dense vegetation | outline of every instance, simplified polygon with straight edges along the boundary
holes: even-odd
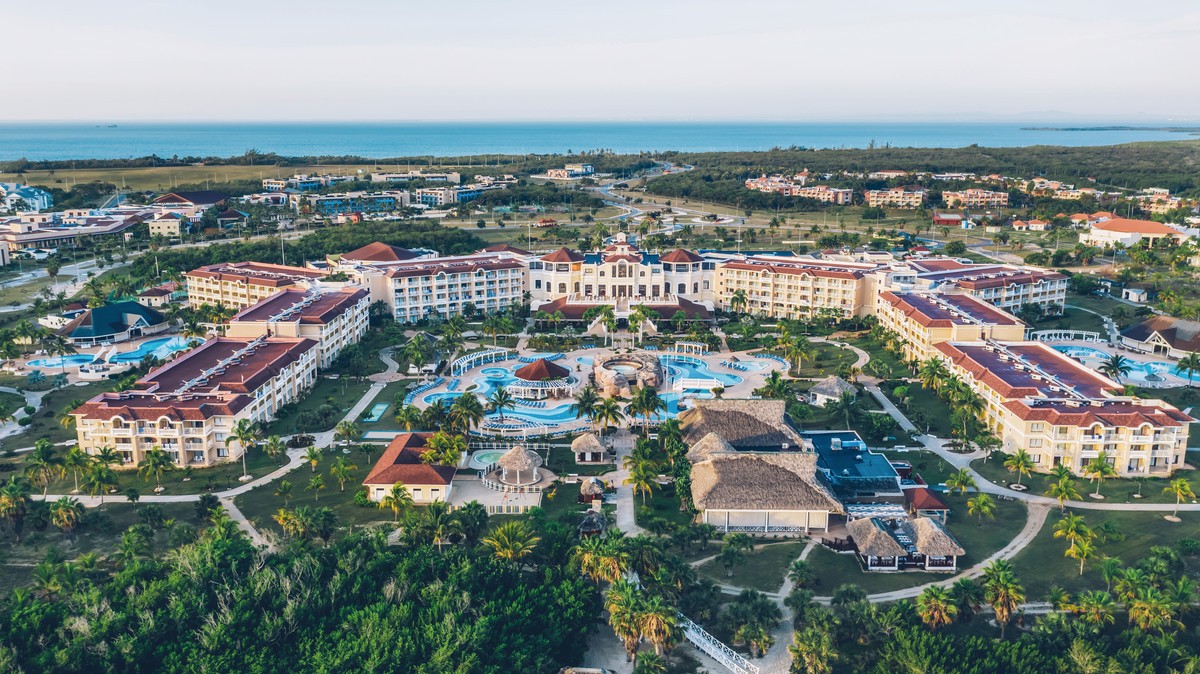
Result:
[[[320,229],[285,243],[286,261],[290,264],[301,264],[307,260],[319,260],[330,254],[344,253],[377,241],[408,248],[432,248],[445,255],[465,254],[483,248],[486,244],[469,231],[445,227],[429,221],[406,221],[402,222],[377,222]],[[268,239],[163,250],[137,258],[130,265],[132,277],[143,279],[156,279],[157,270],[169,269],[183,272],[208,264],[251,260],[272,263],[281,263],[279,239]]]
[[[515,205],[519,206],[530,205],[565,205],[583,209],[597,209],[603,207],[604,202],[592,194],[578,190],[562,187],[553,183],[541,185],[529,184],[515,186],[502,190],[486,192],[471,204],[487,207]]]
[[[762,152],[665,153],[664,158],[718,172],[725,171],[756,175],[760,173],[807,169],[818,173],[848,171],[854,172],[887,169],[939,172],[972,172],[982,175],[995,173],[1023,177],[1043,176],[1082,184],[1094,177],[1098,184],[1131,188],[1164,187],[1177,194],[1200,189],[1200,141],[1178,141],[1090,147],[1039,146],[1015,148],[988,148],[974,145],[963,148],[891,148],[820,150],[798,148],[778,149]],[[654,189],[685,179],[685,174],[675,174],[653,181]]]

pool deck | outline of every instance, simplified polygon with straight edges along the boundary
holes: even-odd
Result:
[[[476,474],[465,474],[461,472],[455,476],[450,501],[450,505],[456,508],[462,506],[471,501],[477,501],[484,506],[497,507],[513,506],[522,509],[541,505],[542,499],[542,494],[533,492],[503,492],[491,489],[485,486]]]
[[[762,386],[767,375],[775,369],[786,374],[786,366],[775,361],[750,356],[748,351],[737,352],[714,352],[704,356],[680,354],[703,361],[709,370],[714,373],[737,376],[741,381],[726,387],[722,395],[727,398],[750,398],[754,390]],[[510,361],[483,364],[456,377],[447,376],[442,384],[422,393],[413,402],[420,408],[428,407],[425,397],[448,393],[459,395],[486,378],[485,370],[497,368],[508,369],[521,363]],[[565,353],[559,362],[573,369],[576,376],[586,378],[590,365],[579,363],[579,358],[592,358],[599,349],[580,349]],[[558,421],[552,432],[576,432],[584,430],[588,425],[585,419]],[[764,363],[765,367],[759,370],[739,371],[720,364],[731,360],[746,360]],[[540,410],[550,410],[573,404],[573,398],[546,399],[546,407]],[[519,356],[545,356],[550,354],[520,349]],[[520,416],[523,408],[519,405],[507,412],[505,416]],[[643,351],[655,355],[673,355],[668,351]],[[452,391],[447,387],[457,379],[458,384]],[[673,388],[665,387],[659,393],[673,392]]]
[[[1168,364],[1173,372],[1179,362],[1151,354],[1146,354],[1112,346],[1104,343],[1075,340],[1073,341],[1050,341],[1044,343],[1051,347],[1070,347],[1100,351],[1107,355],[1118,354],[1136,364],[1155,363]],[[1179,377],[1169,372],[1161,374],[1163,381],[1145,381],[1140,378],[1123,378],[1120,383],[1127,383],[1146,388],[1172,388],[1188,386],[1190,382],[1184,377]],[[1200,385],[1199,375],[1190,385]],[[1084,361],[1084,365],[1092,366]]]

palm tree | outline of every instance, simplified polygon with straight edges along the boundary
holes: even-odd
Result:
[[[736,289],[731,295],[729,299],[730,310],[736,313],[744,311],[747,305],[747,295],[744,289]]]
[[[525,523],[520,521],[510,521],[502,524],[488,536],[482,539],[482,542],[492,548],[495,557],[516,565],[524,558],[532,554],[540,541],[539,537],[535,536]]]
[[[321,450],[314,446],[310,446],[305,451],[304,459],[310,463],[310,472],[315,473],[318,465],[322,457]]]
[[[146,452],[137,466],[138,474],[148,482],[153,475],[156,482],[156,491],[161,491],[161,479],[163,474],[176,468],[174,462],[168,454],[156,445]]]
[[[1100,451],[1097,456],[1090,461],[1085,467],[1084,471],[1084,475],[1095,481],[1096,485],[1095,497],[1100,498],[1100,488],[1104,479],[1117,476],[1116,470],[1108,461],[1108,454],[1104,451]]]
[[[85,474],[82,486],[94,497],[99,495],[101,507],[103,505],[105,495],[117,487],[117,476],[114,470],[104,463],[96,463],[91,466]]]
[[[456,398],[449,411],[449,416],[455,429],[462,433],[467,433],[481,422],[486,414],[478,397],[473,393],[464,393]]]
[[[665,648],[677,641],[679,616],[678,611],[668,604],[659,596],[653,596],[641,603],[636,613],[636,620],[639,630],[644,637],[653,644],[656,654],[662,656]]]
[[[597,423],[602,431],[610,426],[620,426],[625,419],[625,415],[616,399],[612,398],[603,398],[596,408],[595,416]]]
[[[953,583],[950,588],[950,593],[959,611],[959,615],[969,616],[975,614],[980,608],[984,601],[984,593],[982,587],[970,578],[961,578]]]
[[[1114,614],[1115,604],[1109,592],[1096,590],[1097,591],[1086,591],[1079,594],[1075,603],[1076,610],[1082,620],[1096,626],[1112,625],[1115,620]]]
[[[982,524],[982,518],[987,517],[994,520],[996,509],[996,504],[992,496],[985,493],[981,493],[967,501],[968,510],[969,514],[978,516],[980,527]]]
[[[0,488],[0,518],[7,520],[17,543],[21,543],[21,536],[24,526],[24,520],[28,510],[29,496],[29,481],[22,477],[14,476]]]
[[[382,497],[378,503],[378,508],[386,508],[392,510],[394,517],[394,522],[398,521],[399,513],[404,510],[412,506],[413,500],[406,487],[400,483],[395,483],[389,492]]]
[[[422,415],[421,411],[416,405],[408,404],[398,409],[395,415],[395,421],[402,426],[407,431],[411,431],[422,422]]]
[[[1060,512],[1065,512],[1065,502],[1068,500],[1078,500],[1081,496],[1074,482],[1070,477],[1059,479],[1059,480],[1048,487],[1046,494],[1058,500],[1060,507]]]
[[[334,431],[334,437],[335,441],[340,440],[344,446],[348,446],[350,442],[358,439],[362,434],[361,430],[357,423],[351,420],[342,420],[336,424]]]
[[[575,402],[570,407],[571,412],[574,414],[576,419],[587,417],[590,427],[594,427],[597,409],[600,401],[600,396],[595,386],[589,383],[578,391],[574,398]]]
[[[637,611],[640,604],[640,598],[636,585],[623,578],[614,579],[611,587],[604,597],[604,608],[609,614],[609,623],[616,636],[621,639],[626,651],[627,661],[634,659],[642,634],[637,619]],[[597,536],[584,540],[584,544],[601,541]]]
[[[1025,602],[1024,588],[1010,568],[1001,567],[997,568],[997,562],[993,562],[985,571],[985,581],[984,585],[985,599],[993,608],[997,622],[1000,626],[1002,640],[1007,625],[1016,609]]]
[[[90,456],[77,445],[68,449],[62,460],[62,468],[71,472],[74,480],[74,488],[72,493],[78,493],[80,488],[79,479],[81,474],[93,463],[94,459]]]
[[[358,466],[349,462],[344,456],[339,456],[331,466],[330,471],[330,475],[339,482],[339,491],[344,493],[344,483],[353,476],[353,471],[358,469]]]
[[[111,466],[122,462],[122,457],[113,447],[106,445],[99,448],[94,456],[96,462],[105,466]]]
[[[917,374],[923,388],[938,390],[942,382],[949,376],[949,372],[942,360],[935,358],[931,358],[922,362]]]
[[[1173,605],[1161,591],[1153,587],[1141,587],[1127,604],[1128,615],[1130,623],[1135,624],[1142,630],[1158,629],[1162,633],[1166,628],[1178,625]]]
[[[63,496],[51,504],[49,512],[51,523],[62,531],[68,540],[73,540],[76,527],[82,522],[85,514],[84,508],[77,499],[67,496]]]
[[[314,493],[314,502],[319,502],[319,492],[325,489],[325,484],[323,478],[319,475],[314,475],[309,481],[305,489]]]
[[[285,455],[287,447],[286,444],[279,435],[273,435],[269,437],[264,445],[264,452],[268,457],[273,459]]]
[[[615,585],[629,569],[629,554],[620,546],[620,538],[609,536],[594,536],[581,541],[574,553],[583,574],[591,578],[598,584],[606,581]]]
[[[965,494],[969,490],[977,488],[977,484],[967,468],[963,468],[950,475],[946,480],[947,491],[951,493],[957,491],[961,494]]]
[[[490,411],[498,413],[500,422],[504,423],[504,413],[506,409],[511,409],[515,407],[516,401],[509,392],[505,388],[501,387],[494,390],[488,397],[488,407]]]
[[[243,466],[243,481],[249,477],[246,465],[246,457],[250,449],[256,445],[261,439],[261,431],[258,424],[248,419],[241,419],[236,424],[229,435],[225,440],[226,447],[235,442],[239,444],[242,449],[241,455]]]
[[[442,431],[437,431],[426,443],[429,449],[421,457],[423,462],[450,466],[454,466],[458,464],[469,446],[463,436]]]
[[[1077,540],[1083,538],[1091,538],[1092,534],[1082,517],[1074,513],[1066,513],[1054,526],[1054,538],[1064,538],[1068,544],[1072,544]]]
[[[34,448],[25,458],[25,473],[34,482],[40,484],[43,488],[43,498],[47,494],[49,482],[57,475],[64,476],[66,470],[52,442],[44,437],[36,441]]]
[[[1005,460],[1004,466],[1010,473],[1016,472],[1018,476],[1017,485],[1020,485],[1022,476],[1030,474],[1034,468],[1034,463],[1032,457],[1025,449],[1021,448]]]
[[[288,504],[293,490],[293,484],[286,480],[282,480],[277,484],[274,495],[283,499],[285,508]]]
[[[726,570],[727,577],[733,577],[733,568],[744,561],[745,554],[739,547],[726,544],[721,549],[717,556],[717,561],[721,563]]]
[[[1128,375],[1132,369],[1129,359],[1119,354],[1113,354],[1100,366],[1099,371],[1120,383],[1122,378]]]
[[[853,421],[859,417],[862,409],[862,405],[855,393],[851,391],[844,391],[838,399],[826,403],[825,408],[833,416],[842,416],[846,429],[850,429]]]
[[[445,502],[438,500],[431,503],[422,511],[418,523],[417,528],[432,539],[440,553],[446,540],[450,535],[459,531],[461,526]]]
[[[1085,561],[1093,557],[1096,553],[1096,547],[1091,537],[1082,537],[1076,539],[1066,551],[1065,556],[1079,560],[1079,576],[1083,573]]]
[[[818,626],[810,626],[795,635],[795,643],[789,646],[788,650],[794,662],[800,664],[806,674],[829,674],[833,671],[832,664],[840,657],[833,638],[829,630]]]
[[[1189,385],[1191,385],[1193,378],[1196,373],[1200,373],[1200,353],[1192,352],[1181,358],[1177,365],[1177,371],[1185,373],[1188,379]]]
[[[1182,500],[1187,499],[1194,499],[1196,495],[1187,480],[1183,478],[1178,478],[1171,481],[1168,486],[1161,491],[1165,494],[1172,494],[1175,498],[1175,508],[1173,513],[1173,517],[1178,517],[1178,508]]]
[[[917,597],[917,611],[923,622],[927,624],[934,631],[953,622],[958,613],[958,607],[947,589],[940,586],[929,586]]]

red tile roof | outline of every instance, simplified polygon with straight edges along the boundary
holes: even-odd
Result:
[[[435,260],[415,260],[388,268],[387,277],[392,278],[399,278],[433,276],[440,274],[456,274],[505,269],[519,269],[523,268],[522,262],[514,259],[491,255],[479,255]]]
[[[678,248],[664,255],[660,258],[662,262],[673,263],[687,263],[702,262],[704,258],[696,253],[680,248]]]
[[[1137,427],[1146,424],[1156,427],[1177,427],[1193,422],[1193,418],[1170,405],[1159,407],[1128,402],[1106,402],[1101,405],[1089,405],[1073,406],[1060,402],[1031,404],[1025,401],[1014,400],[1006,402],[1003,406],[1024,421],[1042,421],[1055,425],[1087,427],[1097,424],[1110,428],[1119,427]]]
[[[1114,218],[1092,224],[1093,229],[1123,233],[1135,233],[1147,235],[1182,236],[1181,232],[1167,225],[1153,221],[1121,218]]]
[[[432,485],[450,485],[455,473],[455,467],[435,465],[423,462],[422,457],[427,450],[426,443],[433,433],[401,433],[390,443],[363,482],[364,485],[403,484]]]
[[[189,388],[192,393],[218,392],[251,393],[296,361],[306,352],[318,344],[310,339],[266,338],[254,352],[243,355],[238,363],[226,367],[224,371],[211,373],[204,383]],[[175,391],[255,340],[218,337],[209,341],[169,363],[151,372],[137,382],[137,390],[162,394]]]
[[[576,262],[584,261],[584,256],[565,247],[562,247],[552,253],[540,257],[542,261],[559,263]]]
[[[913,510],[940,510],[945,511],[949,510],[948,506],[930,489],[926,487],[921,487],[912,489],[905,489],[904,494],[906,502],[909,508]]]
[[[971,377],[987,386],[1004,398],[1044,397],[1061,398],[1068,394],[1050,388],[1059,385],[1070,387],[1075,394],[1091,398],[1104,398],[1106,393],[1123,391],[1120,386],[1076,361],[1040,342],[1026,342],[1005,344],[1005,352],[991,350],[983,343],[959,343],[943,342],[933,346],[954,364],[969,373]],[[1056,385],[1051,376],[1061,383]],[[1020,359],[1009,359],[1009,355]]]
[[[819,261],[778,261],[755,258],[750,258],[744,261],[731,261],[724,264],[722,268],[788,275],[846,279],[861,279],[870,268],[866,267],[858,267],[842,266],[831,263],[823,263]]]
[[[479,252],[489,253],[504,252],[508,252],[523,256],[528,256],[533,254],[531,252],[508,244],[494,244],[483,249]]]
[[[940,294],[935,297],[919,293],[886,291],[880,294],[881,300],[889,304],[906,316],[924,327],[950,327],[954,325],[972,325],[982,323],[990,325],[1023,325],[1022,321],[987,303],[965,294]],[[967,316],[959,316],[955,311]]]
[[[535,382],[542,381],[560,379],[564,378],[570,375],[570,370],[545,359],[538,359],[518,369],[514,372],[514,376],[522,380]]]
[[[265,321],[299,305],[310,297],[315,299],[291,314],[284,320],[316,325],[327,324],[349,311],[360,302],[369,296],[369,291],[359,288],[348,288],[330,292],[318,293],[296,288],[288,288],[274,294],[240,311],[231,318],[229,322],[248,322]]]
[[[70,413],[75,416],[88,419],[107,420],[119,417],[127,421],[153,421],[163,418],[173,421],[199,421],[216,416],[231,416],[252,403],[253,399],[249,394],[220,393],[189,396],[161,396],[134,391],[119,393],[103,393],[85,403]]]
[[[340,259],[344,261],[375,262],[394,262],[407,260],[419,257],[418,253],[407,249],[378,242],[375,242],[341,255]]]
[[[312,269],[250,261],[246,262],[220,263],[201,267],[187,273],[188,277],[206,278],[231,281],[269,287],[282,287],[295,285],[301,281],[314,280],[324,277],[326,273]]]

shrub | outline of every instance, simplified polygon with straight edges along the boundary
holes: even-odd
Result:
[[[355,504],[360,507],[373,507],[376,505],[369,500],[367,490],[365,489],[360,489],[354,493],[353,500]]]

